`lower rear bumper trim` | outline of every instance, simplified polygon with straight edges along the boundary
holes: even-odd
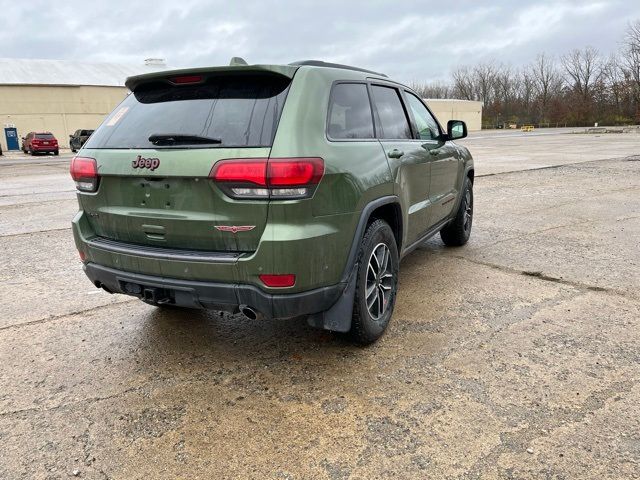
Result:
[[[196,308],[205,308],[215,310],[237,311],[240,305],[246,305],[261,313],[267,319],[289,318],[314,314],[328,310],[338,299],[347,285],[341,283],[304,292],[287,294],[273,294],[267,293],[252,285],[195,281],[152,276],[118,270],[92,263],[86,263],[83,268],[86,274],[95,285],[103,288],[112,293],[120,293],[145,298],[150,289],[155,289],[168,297],[161,300],[170,299],[170,303],[178,306]]]

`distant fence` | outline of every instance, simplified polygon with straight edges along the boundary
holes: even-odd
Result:
[[[525,122],[517,123],[511,123],[507,122],[498,124],[487,122],[486,121],[482,123],[482,129],[516,129],[520,130],[524,126],[530,126],[536,129],[543,128],[585,128],[594,127],[594,122],[562,122],[552,123],[554,122],[538,123]],[[631,126],[636,125],[632,122],[600,122],[599,125],[616,126]]]

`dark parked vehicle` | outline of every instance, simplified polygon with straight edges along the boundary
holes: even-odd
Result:
[[[49,132],[30,132],[24,137],[22,137],[22,152],[34,155],[37,153],[52,153],[55,155],[59,155],[59,148],[57,140],[53,134]]]
[[[437,233],[448,247],[465,245],[472,228],[474,164],[468,149],[454,141],[468,135],[465,122],[450,120],[444,130],[415,91],[378,73],[347,66],[308,61],[287,65],[239,65],[151,73],[129,78],[125,85],[132,91],[91,137],[70,166],[80,208],[73,222],[73,232],[85,272],[95,286],[110,292],[132,295],[153,306],[204,308],[241,312],[251,320],[306,317],[312,326],[340,332],[349,332],[357,343],[371,343],[381,336],[390,321],[396,299],[400,259]]]
[[[72,152],[76,152],[77,150],[81,149],[85,142],[87,141],[91,134],[93,134],[94,130],[86,130],[78,129],[73,134],[69,136],[70,138],[69,144]]]

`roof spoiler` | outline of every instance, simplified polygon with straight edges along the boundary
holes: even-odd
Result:
[[[164,82],[171,83],[169,79],[174,77],[191,76],[196,76],[200,75],[204,77],[220,74],[224,75],[236,73],[243,74],[259,73],[285,76],[291,79],[299,67],[286,65],[250,65],[238,63],[244,60],[234,56],[230,66],[207,67],[160,71],[156,72],[138,75],[127,78],[125,85],[129,90],[133,91],[143,84],[154,82]]]

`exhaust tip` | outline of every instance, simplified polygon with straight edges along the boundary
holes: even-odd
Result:
[[[262,316],[252,308],[246,305],[242,305],[241,307],[240,305],[240,312],[247,318],[251,320],[256,320],[258,319]]]

